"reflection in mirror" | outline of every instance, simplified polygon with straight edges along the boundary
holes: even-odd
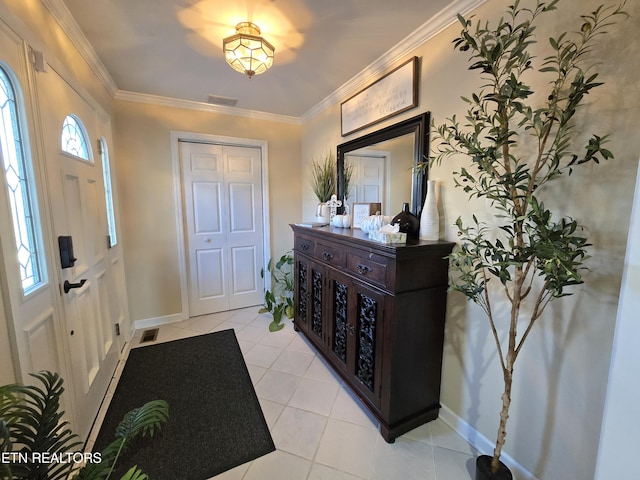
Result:
[[[402,136],[346,153],[344,157],[345,171],[349,166],[352,170],[348,191],[344,190],[347,204],[362,203],[381,203],[383,215],[393,216],[401,211],[404,202],[410,203],[412,198],[412,170],[414,163],[414,132]]]
[[[418,214],[421,209],[426,189],[427,172],[423,171],[415,172],[413,167],[424,160],[428,143],[429,112],[418,116],[337,146],[338,199],[345,199],[350,206],[356,203],[382,203],[382,214],[393,216],[401,211],[403,202],[409,203],[413,213]],[[347,192],[345,190],[345,165],[353,169]]]

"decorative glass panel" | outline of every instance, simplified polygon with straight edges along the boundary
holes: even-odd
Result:
[[[30,170],[26,164],[24,143],[20,128],[21,124],[18,115],[14,86],[4,68],[0,65],[0,151],[2,159],[12,218],[23,292],[27,293],[43,281],[43,275],[39,253],[36,230],[38,226],[34,215],[37,202],[33,202],[36,198],[30,179]]]
[[[308,278],[307,271],[307,264],[304,262],[298,261],[298,277],[299,293],[298,298],[299,310],[299,314],[298,316],[300,321],[306,324],[307,322],[308,308],[307,297],[308,299],[307,278]]]
[[[362,293],[358,293],[358,347],[356,371],[356,375],[370,391],[374,392],[376,337],[376,324],[378,304],[376,300]]]
[[[335,280],[334,285],[334,307],[335,311],[334,316],[334,337],[332,347],[333,351],[342,362],[346,362],[347,358],[347,329],[348,325],[347,318],[348,286]]]
[[[312,330],[317,336],[322,337],[323,332],[322,329],[322,304],[323,302],[322,275],[320,271],[312,269],[312,287],[311,285],[312,293],[312,323],[311,321]]]
[[[104,182],[107,218],[109,241],[109,246],[112,247],[117,244],[117,238],[113,200],[112,185],[111,181],[110,164],[107,143],[105,139],[101,137],[100,141],[100,145]]]
[[[84,129],[79,119],[72,115],[67,115],[63,123],[61,138],[61,145],[62,151],[85,160],[91,161],[87,139]]]

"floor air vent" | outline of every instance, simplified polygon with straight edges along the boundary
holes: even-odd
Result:
[[[140,342],[141,343],[151,342],[156,340],[157,338],[158,332],[158,328],[154,328],[156,329],[145,330],[142,335]]]

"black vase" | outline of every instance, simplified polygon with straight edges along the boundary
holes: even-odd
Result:
[[[399,224],[399,231],[406,233],[408,237],[413,238],[418,238],[420,225],[420,220],[417,216],[410,212],[409,207],[409,203],[403,203],[403,207],[402,211],[393,218],[391,222],[392,226],[393,225]]]
[[[482,455],[476,458],[476,469],[475,480],[512,480],[513,478],[511,473],[507,466],[500,462],[496,473],[492,473],[491,468],[492,456],[486,455]]]

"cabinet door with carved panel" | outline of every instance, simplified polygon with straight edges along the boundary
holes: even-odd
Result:
[[[347,276],[331,270],[328,274],[328,306],[329,330],[328,347],[333,364],[343,370],[352,380],[355,387],[378,407],[380,406],[380,397],[382,362],[381,358],[383,337],[384,294]]]
[[[295,286],[294,293],[297,297],[295,300],[296,309],[295,314],[295,323],[296,327],[304,331],[312,341],[322,348],[325,338],[325,327],[322,319],[324,307],[325,287],[325,267],[315,262],[303,255],[295,255]]]
[[[354,280],[351,286],[351,291],[353,299],[349,314],[349,336],[348,347],[352,355],[348,362],[350,373],[361,386],[361,390],[376,406],[380,407],[382,368],[382,352],[384,333],[384,318],[385,295],[379,291]]]
[[[349,313],[349,307],[353,305],[352,290],[352,279],[336,272],[332,272],[328,280],[328,317],[329,340],[328,349],[330,357],[336,367],[341,369],[345,374],[352,370],[348,368],[348,358],[349,340],[355,333],[355,328],[353,322],[349,323],[350,316],[353,316],[353,307],[351,313]]]

